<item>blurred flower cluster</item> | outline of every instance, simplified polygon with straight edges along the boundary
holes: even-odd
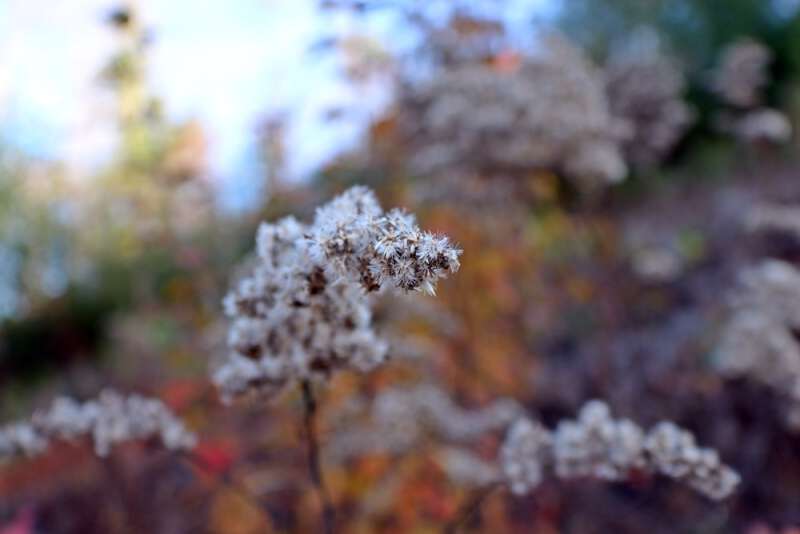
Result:
[[[719,369],[725,375],[750,377],[776,390],[788,402],[787,415],[788,423],[795,428],[800,427],[800,346],[794,334],[800,325],[800,271],[790,264],[777,260],[767,260],[759,265],[742,272],[739,289],[730,296],[733,312],[723,331],[717,351]]]
[[[590,401],[582,407],[576,421],[561,421],[552,433],[538,423],[527,419],[520,419],[511,428],[501,451],[500,457],[504,475],[514,493],[522,495],[533,490],[551,473],[563,479],[588,477],[611,481],[625,480],[635,471],[658,473],[683,481],[699,492],[714,500],[721,500],[730,496],[739,483],[740,477],[735,471],[721,463],[716,450],[698,447],[692,434],[670,422],[661,422],[646,433],[632,421],[626,419],[616,420],[611,417],[608,405],[599,401]]]
[[[386,453],[403,454],[422,444],[424,438],[429,436],[442,443],[468,443],[487,433],[503,429],[521,413],[521,407],[512,399],[499,399],[484,407],[474,410],[467,410],[454,403],[444,391],[432,385],[421,385],[410,388],[392,388],[382,391],[370,402],[363,399],[353,398],[347,405],[347,414],[342,414],[336,419],[340,428],[328,445],[329,453],[333,458],[342,459],[356,458],[365,454]],[[367,421],[360,421],[353,415],[362,415],[368,414]]]
[[[687,85],[686,77],[677,62],[660,51],[657,44],[641,43],[638,39],[612,56],[605,66],[606,90],[612,114],[626,124],[630,131],[622,145],[626,160],[635,166],[654,167],[666,159],[694,122],[694,112],[684,98]]]
[[[81,403],[66,397],[57,398],[48,409],[35,412],[29,421],[20,421],[0,428],[0,459],[7,460],[19,455],[30,457],[44,452],[51,440],[75,441],[86,437],[90,438],[96,454],[102,457],[108,455],[114,445],[129,441],[158,437],[165,448],[178,451],[192,449],[196,443],[196,437],[161,401],[136,395],[124,396],[112,390],[103,390],[97,399]]]
[[[769,142],[780,143],[788,141],[792,134],[792,127],[787,117],[780,111],[764,106],[764,91],[770,81],[769,68],[773,58],[769,49],[761,43],[751,39],[741,39],[729,45],[722,51],[719,63],[714,71],[712,87],[726,105],[731,107],[730,111],[721,113],[717,120],[721,130],[732,134],[745,143]]]
[[[411,163],[422,172],[480,171],[497,175],[522,171],[543,170],[562,171],[580,187],[591,189],[621,180],[626,176],[626,165],[618,149],[619,127],[613,117],[605,94],[602,72],[589,61],[582,52],[562,37],[550,36],[532,55],[501,57],[489,64],[463,63],[448,67],[426,82],[413,85],[400,99],[402,125],[414,155]]]

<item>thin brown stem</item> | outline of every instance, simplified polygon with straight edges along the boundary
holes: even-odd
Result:
[[[308,462],[310,478],[317,491],[322,507],[323,525],[325,534],[333,534],[335,530],[335,509],[324,481],[321,465],[319,446],[315,422],[317,406],[310,380],[305,380],[301,383],[304,409],[304,432],[308,447]]]
[[[494,491],[500,487],[500,483],[493,483],[477,489],[470,495],[460,508],[456,515],[445,527],[443,532],[446,534],[456,534],[465,526],[480,509],[483,503]]]

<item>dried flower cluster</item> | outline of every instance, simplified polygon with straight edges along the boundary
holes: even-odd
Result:
[[[407,389],[390,389],[381,393],[369,404],[365,403],[352,407],[354,412],[369,411],[369,422],[349,425],[346,431],[335,436],[329,445],[329,452],[333,457],[344,459],[367,453],[402,453],[419,444],[425,436],[431,436],[447,442],[465,442],[484,434],[504,428],[521,414],[521,408],[514,400],[500,399],[480,409],[467,410],[457,405],[440,389],[431,385],[422,385]]]
[[[763,92],[770,81],[769,74],[769,66],[772,60],[772,53],[766,46],[751,39],[742,39],[731,44],[723,50],[720,62],[713,74],[713,89],[726,105],[732,108],[731,112],[721,114],[717,120],[719,129],[733,135],[738,139],[746,143],[770,142],[779,143],[788,141],[792,134],[792,127],[787,117],[779,111],[763,106]]]
[[[618,147],[619,129],[610,112],[604,89],[603,76],[580,51],[561,38],[550,37],[535,55],[497,64],[457,64],[447,68],[426,83],[416,84],[401,99],[403,127],[415,153],[414,164],[424,172],[458,169],[468,172],[480,171],[489,174],[502,174],[538,170],[562,172],[581,186],[596,187],[624,179],[627,169]]]
[[[715,450],[698,447],[692,434],[670,422],[662,422],[646,433],[636,424],[626,419],[614,420],[607,405],[600,401],[589,401],[580,411],[578,418],[561,422],[553,432],[548,430],[535,421],[520,419],[511,428],[499,454],[503,477],[515,494],[522,495],[534,490],[547,475],[566,479],[590,477],[610,481],[625,480],[634,470],[664,475],[683,481],[697,491],[714,500],[724,499],[734,491],[739,482],[739,476],[730,468],[722,464]]]
[[[165,448],[172,450],[188,450],[195,446],[196,438],[172,412],[159,400],[136,395],[124,396],[111,390],[104,390],[97,399],[82,403],[63,397],[56,399],[49,409],[35,412],[29,421],[16,422],[0,428],[0,460],[21,456],[33,456],[43,452],[51,440],[74,440],[89,437],[98,456],[106,456],[114,445],[127,441],[158,437]]]
[[[675,248],[668,245],[648,245],[634,248],[631,255],[631,265],[635,273],[644,280],[656,283],[670,282],[677,279],[685,270],[687,262]]]
[[[695,244],[687,234],[677,233],[669,229],[657,221],[649,221],[645,224],[638,220],[636,224],[629,224],[624,228],[623,237],[624,248],[632,270],[640,280],[649,284],[667,284],[676,281],[692,267],[693,263],[699,259],[700,252]]]
[[[783,234],[796,238],[800,238],[800,207],[793,205],[789,205],[766,203],[755,205],[749,212],[745,222],[748,230],[754,232],[773,232]]]
[[[782,112],[769,108],[758,108],[745,114],[737,121],[733,122],[732,132],[736,138],[746,143],[770,142],[775,143],[780,143],[788,141],[792,134],[792,126],[788,119]]]
[[[226,297],[224,303],[226,313],[232,320],[229,336],[230,355],[212,376],[226,399],[249,393],[271,396],[292,381],[328,376],[335,369],[345,368],[366,371],[383,362],[386,356],[386,345],[372,329],[369,293],[387,287],[434,293],[438,279],[458,269],[460,251],[445,237],[421,231],[411,215],[399,210],[383,212],[372,192],[362,187],[354,187],[319,209],[311,225],[305,225],[290,217],[260,227],[257,239],[258,262],[250,275],[241,280]]]
[[[496,463],[487,461],[468,450],[457,447],[446,447],[438,453],[437,459],[443,470],[452,482],[470,487],[483,487],[494,483],[500,480],[500,472]]]
[[[800,326],[800,271],[788,263],[777,260],[768,260],[742,274],[740,287],[731,299],[733,313],[724,328],[716,353],[716,362],[721,373],[730,377],[747,376],[770,387],[788,399],[787,418],[792,428],[800,428],[800,346],[794,333]]]
[[[772,60],[772,53],[766,46],[754,40],[745,38],[728,45],[722,52],[719,63],[713,73],[712,88],[729,106],[745,109],[750,109],[762,104],[762,92],[769,82],[769,66]]]
[[[671,152],[694,122],[694,112],[682,97],[686,87],[686,79],[678,64],[654,48],[646,48],[613,56],[606,67],[606,89],[612,114],[626,124],[630,131],[622,146],[627,161],[638,166],[652,166],[662,162]]]

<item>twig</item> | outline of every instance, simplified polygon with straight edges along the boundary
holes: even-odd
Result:
[[[484,501],[497,489],[500,487],[500,483],[496,482],[479,488],[472,493],[460,508],[456,516],[444,527],[444,534],[456,534],[462,527],[466,525],[479,510]]]
[[[333,534],[335,530],[335,509],[323,478],[319,450],[319,444],[315,424],[315,418],[317,407],[310,380],[302,380],[302,390],[304,409],[304,423],[305,435],[308,445],[308,461],[310,478],[315,487],[322,505],[323,515],[323,525],[325,534]]]

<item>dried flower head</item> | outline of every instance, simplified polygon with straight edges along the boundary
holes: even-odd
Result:
[[[623,145],[626,160],[638,166],[651,166],[662,162],[682,138],[694,121],[696,115],[683,98],[686,85],[685,76],[677,63],[660,52],[657,46],[640,46],[621,51],[612,57],[605,69],[607,93],[612,114],[627,125],[630,131]]]
[[[746,228],[752,232],[773,232],[786,235],[796,239],[800,238],[800,206],[768,203],[763,203],[756,205],[748,211],[745,222]]]
[[[661,422],[649,431],[644,441],[644,450],[650,464],[655,471],[674,479],[681,480],[700,493],[714,500],[722,500],[730,496],[740,481],[739,475],[730,468],[721,463],[716,450],[698,447],[692,434],[671,422]]]
[[[599,401],[590,401],[580,410],[577,420],[560,422],[553,434],[554,466],[556,475],[562,478],[590,477],[605,480],[621,480],[626,478],[631,470],[645,467],[642,452],[642,430],[630,420],[614,420],[607,405]]]
[[[790,264],[777,260],[767,260],[758,266],[747,270],[741,275],[740,288],[731,296],[732,314],[724,328],[716,350],[716,365],[723,375],[733,377],[745,376],[772,388],[788,400],[787,420],[792,428],[800,428],[800,346],[794,334],[800,326],[800,272]]]
[[[20,456],[32,457],[41,453],[47,448],[47,440],[37,432],[35,428],[30,424],[26,422],[17,422],[8,424],[0,428],[0,461],[6,460]]]
[[[737,41],[729,45],[723,50],[720,61],[713,74],[712,88],[728,105],[739,108],[754,108],[762,103],[762,92],[769,81],[769,74],[768,69],[772,59],[772,53],[766,46],[752,39],[746,38]]]
[[[522,408],[512,399],[499,399],[480,409],[466,410],[455,403],[442,390],[432,385],[422,385],[407,389],[393,388],[382,392],[370,403],[362,400],[351,412],[367,412],[368,418],[366,422],[349,424],[344,432],[334,436],[328,448],[331,455],[342,460],[368,453],[387,453],[400,454],[419,444],[427,435],[448,443],[463,443],[489,432],[502,429],[519,416]]]
[[[605,93],[603,76],[579,50],[562,38],[553,36],[544,41],[536,53],[510,66],[475,63],[460,63],[449,66],[426,82],[413,85],[401,98],[401,126],[415,154],[413,164],[419,171],[437,173],[459,169],[465,174],[477,171],[490,175],[512,174],[534,170],[562,172],[582,186],[601,186],[624,179],[626,167],[617,145],[620,130],[611,115]]]
[[[12,423],[0,429],[0,459],[8,459],[19,455],[32,456],[44,452],[51,440],[75,440],[87,437],[91,439],[97,456],[106,456],[114,445],[127,441],[158,437],[165,448],[172,450],[187,450],[194,447],[197,439],[172,412],[159,400],[136,395],[124,396],[111,390],[104,390],[96,399],[82,403],[63,397],[56,399],[48,409],[35,412],[30,421]]]
[[[792,135],[792,126],[790,121],[782,112],[770,108],[762,107],[746,113],[733,122],[731,131],[736,138],[745,143],[771,143],[778,144],[788,142]]]
[[[437,455],[437,459],[450,480],[457,484],[475,487],[481,487],[497,482],[501,476],[496,464],[488,462],[471,452],[462,448],[452,447],[446,447]]]
[[[291,381],[328,376],[335,369],[369,370],[385,361],[387,346],[372,329],[369,293],[385,287],[434,293],[437,280],[458,269],[460,251],[445,237],[421,231],[411,215],[400,210],[382,211],[373,193],[364,187],[353,187],[318,210],[312,223],[306,226],[290,216],[273,224],[262,223],[257,236],[258,262],[251,274],[240,281],[224,300],[226,314],[232,319],[228,342],[231,352],[224,364],[214,371],[213,377],[226,399],[249,393],[270,397]]]
[[[514,494],[523,495],[535,489],[543,480],[546,475],[545,469],[552,464],[552,433],[537,422],[523,418],[516,421],[511,427],[507,435],[500,452],[500,462],[505,478]]]
[[[766,46],[751,39],[743,39],[732,44],[723,50],[721,61],[714,73],[713,88],[723,101],[733,109],[720,113],[716,119],[717,129],[734,137],[744,143],[786,143],[792,136],[792,126],[787,116],[780,111],[764,106],[764,91],[769,82],[769,66],[772,60],[772,53]]]
[[[504,479],[516,495],[523,495],[532,491],[549,475],[565,479],[580,478],[593,478],[612,481],[625,480],[634,470],[664,475],[683,481],[697,491],[714,500],[724,499],[734,491],[739,482],[739,476],[730,468],[720,463],[716,450],[697,447],[691,433],[669,422],[660,423],[647,433],[632,421],[613,419],[606,404],[597,400],[586,403],[576,419],[560,422],[555,431],[549,431],[538,423],[527,419],[518,420],[511,428],[501,449],[499,459]]]

